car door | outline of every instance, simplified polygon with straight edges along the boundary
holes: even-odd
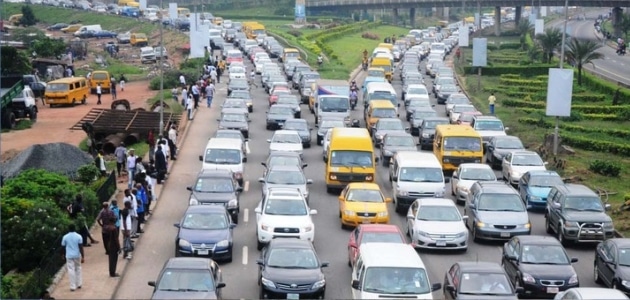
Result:
[[[361,227],[357,227],[351,232],[348,245],[348,262],[351,267],[355,260],[358,253],[359,242],[360,228]]]
[[[530,173],[525,173],[521,178],[518,184],[518,190],[521,198],[524,203],[527,204],[527,188],[529,183]]]
[[[502,174],[505,179],[509,178],[509,174],[511,167],[512,153],[508,153],[503,159],[502,164]]]
[[[562,198],[560,193],[556,192],[555,192],[552,197],[551,201],[551,205],[548,205],[548,216],[550,224],[552,228],[556,228],[555,225],[559,223],[561,221],[562,215],[561,217],[562,211],[563,201],[560,199]]]
[[[608,286],[612,286],[612,281],[615,275],[616,266],[618,261],[617,260],[617,248],[614,243],[610,242],[605,242],[603,247],[603,251],[605,254],[602,266],[601,265],[600,271],[602,274],[603,279]]]
[[[518,275],[518,268],[517,264],[520,259],[520,244],[517,239],[513,238],[504,245],[502,261],[502,264],[509,278],[513,285],[515,285],[515,280]],[[515,260],[509,259],[509,257],[515,257]]]
[[[477,221],[477,208],[480,196],[479,197],[479,193],[475,193],[472,197],[471,201],[465,204],[467,206],[465,210],[465,215],[468,216],[468,217],[466,222],[469,223],[469,229],[472,231]],[[469,204],[473,204],[472,206]]]
[[[414,228],[417,214],[419,207],[418,201],[414,201],[409,208],[407,215],[407,227],[408,233],[410,236],[412,243],[414,240]]]
[[[444,282],[443,295],[444,299],[457,299],[457,293],[459,282],[459,264],[454,264],[446,273]],[[447,289],[447,286],[452,286],[454,289],[451,290]]]
[[[453,173],[452,177],[451,184],[452,195],[456,195],[457,191],[457,189],[456,189],[460,174],[461,174],[461,166]]]
[[[347,185],[342,191],[340,194],[339,198],[338,196],[339,202],[339,216],[341,217],[342,212],[345,210],[345,206],[346,198],[348,194],[349,187]]]
[[[216,262],[214,261],[211,262],[211,267],[213,278],[216,286],[219,283],[223,282],[222,279],[222,272],[220,268]],[[220,299],[221,299],[221,293],[222,289],[216,289],[217,298]]]

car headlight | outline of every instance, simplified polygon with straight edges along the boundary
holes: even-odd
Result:
[[[379,217],[386,217],[388,216],[388,212],[386,211],[381,211],[383,212],[378,212],[377,215]]]
[[[408,192],[404,190],[398,190],[398,195],[401,196],[407,196],[408,194]]]
[[[488,225],[480,221],[477,221],[476,224],[477,228],[478,226],[479,228],[488,226]]]
[[[347,216],[355,216],[356,214],[356,212],[349,210],[344,210],[344,214]]]
[[[422,138],[428,138],[431,136],[427,133],[423,133],[422,136]]]
[[[434,195],[436,198],[443,197],[445,194],[445,187],[442,187],[440,190],[436,191]]]
[[[603,224],[604,228],[609,229],[613,229],[614,227],[612,222],[604,222]]]
[[[227,206],[229,208],[234,208],[238,206],[238,200],[236,199],[230,199],[232,200],[228,201]]]
[[[418,231],[415,233],[419,236],[428,237],[430,236],[429,233],[422,231]]]
[[[191,197],[189,203],[189,205],[198,205],[199,203],[197,199],[193,197]]]
[[[262,285],[267,286],[267,287],[275,289],[276,287],[274,282],[263,277],[262,276],[261,281]]]
[[[309,225],[304,227],[304,232],[311,232],[313,229],[313,225]]]
[[[373,176],[371,175],[367,175],[365,178],[365,180],[369,182],[373,180]]]
[[[467,231],[465,231],[458,233],[456,236],[456,238],[459,238],[466,237],[468,233]]]
[[[575,274],[571,276],[568,282],[568,284],[577,284],[578,282],[578,278],[577,274]]]
[[[260,226],[261,230],[265,231],[269,231],[270,229],[270,227],[266,224],[262,223]]]
[[[529,223],[526,223],[522,225],[524,227],[522,228],[530,229],[531,227],[531,223],[527,222]]]
[[[218,128],[221,129],[225,129],[225,127],[221,125],[219,125]]]
[[[535,284],[536,281],[534,277],[527,273],[522,273],[522,278],[523,282],[529,283],[531,284]]]
[[[179,247],[186,248],[191,247],[191,244],[187,241],[183,239],[179,239],[178,243]]]
[[[317,282],[313,284],[312,288],[313,290],[318,289],[319,289],[325,286],[325,282],[326,283],[324,279],[323,280],[317,281]]]
[[[227,240],[223,240],[219,242],[215,245],[218,247],[228,247],[229,245],[229,241]]]
[[[578,222],[566,221],[564,223],[564,227],[578,227]]]

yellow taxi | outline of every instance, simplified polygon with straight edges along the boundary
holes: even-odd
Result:
[[[387,207],[387,203],[392,202],[391,198],[385,198],[377,183],[356,182],[349,184],[344,188],[339,197],[339,216],[341,220],[341,228],[348,226],[356,227],[360,224],[385,224],[389,223],[389,216]]]

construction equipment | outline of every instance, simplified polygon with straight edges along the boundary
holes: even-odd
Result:
[[[2,122],[2,128],[14,129],[17,123],[17,119],[22,118],[29,118],[34,122],[37,118],[37,109],[35,97],[32,90],[28,86],[24,86],[21,75],[17,76],[3,76],[0,81],[1,83],[0,87]]]

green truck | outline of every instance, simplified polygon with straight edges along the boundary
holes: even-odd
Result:
[[[38,109],[37,109],[35,96],[30,87],[24,85],[22,76],[1,76],[0,81],[1,111],[1,127],[11,129],[15,128],[18,119],[29,118],[32,122],[36,122]]]

